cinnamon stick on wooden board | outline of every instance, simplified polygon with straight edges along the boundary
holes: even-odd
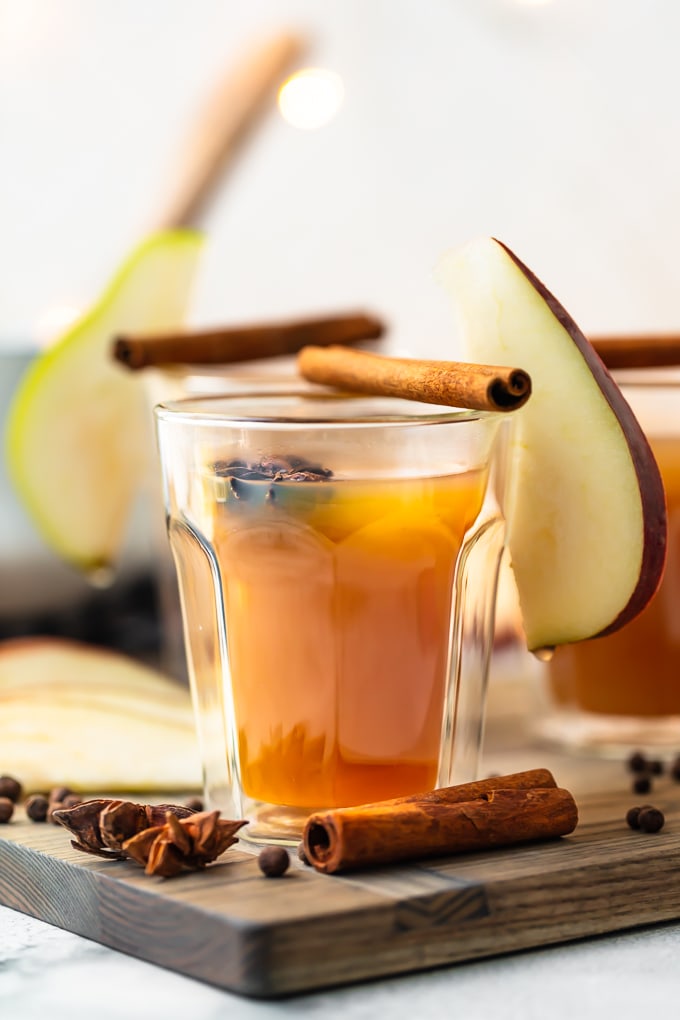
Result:
[[[531,379],[523,369],[446,361],[394,358],[332,346],[323,348],[311,346],[303,349],[298,356],[298,368],[303,377],[310,381],[336,387],[348,391],[380,396],[392,396],[446,406],[489,411],[511,411],[519,408],[528,400],[531,392]]]
[[[450,789],[448,794],[439,791],[400,800],[313,814],[307,819],[303,835],[305,853],[311,864],[319,871],[330,873],[468,851],[488,849],[567,835],[575,829],[578,821],[578,810],[571,792],[554,786],[527,787],[516,783],[523,781],[511,775]]]
[[[113,346],[113,357],[131,369],[136,370],[149,366],[175,364],[226,364],[294,354],[307,345],[348,344],[380,338],[384,331],[384,323],[376,316],[362,312],[197,331],[144,336],[124,335],[115,338]]]
[[[642,368],[680,365],[680,334],[641,334],[639,335],[615,335],[594,337],[589,340],[605,364],[610,369]]]
[[[414,803],[428,803],[453,804],[473,800],[484,794],[500,788],[507,789],[523,789],[556,788],[557,783],[551,771],[545,768],[535,768],[499,777],[495,776],[437,789],[365,805],[363,807],[388,807]]]

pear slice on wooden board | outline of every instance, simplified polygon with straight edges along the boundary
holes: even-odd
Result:
[[[122,543],[131,507],[147,469],[152,427],[141,381],[110,357],[111,336],[126,329],[147,332],[178,327],[184,321],[191,286],[202,245],[202,236],[193,230],[163,231],[151,236],[132,253],[91,311],[54,345],[34,360],[16,390],[8,415],[6,430],[6,468],[21,500],[44,540],[60,557],[90,574],[114,564]]]
[[[532,399],[513,415],[509,448],[508,486],[505,495],[509,551],[517,585],[528,648],[538,650],[613,632],[623,626],[643,609],[658,587],[664,566],[667,527],[663,484],[652,451],[628,403],[588,340],[558,301],[509,248],[492,238],[482,238],[442,257],[437,274],[454,303],[464,353],[471,361],[519,365],[532,376]]]
[[[81,791],[179,791],[200,789],[201,772],[189,690],[160,673],[118,653],[62,639],[24,638],[0,643],[0,772],[16,776],[27,791],[46,791],[56,785],[67,785]]]

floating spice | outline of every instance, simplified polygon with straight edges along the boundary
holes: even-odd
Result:
[[[329,469],[296,456],[264,458],[256,462],[237,459],[216,462],[212,468],[218,480],[216,497],[218,502],[236,508],[239,504],[250,507],[261,505],[284,505],[292,499],[299,505],[302,493],[286,483],[313,482],[327,482],[334,473]]]

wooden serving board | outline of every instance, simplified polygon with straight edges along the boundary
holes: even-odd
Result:
[[[150,878],[130,862],[108,862],[71,849],[68,832],[52,825],[27,822],[21,815],[0,830],[0,903],[134,956],[239,993],[259,997],[274,997],[549,944],[680,917],[680,789],[669,785],[652,800],[667,813],[665,829],[654,835],[629,830],[624,815],[635,799],[629,793],[580,797],[580,822],[574,834],[560,840],[336,876],[322,876],[296,860],[284,878],[265,879],[251,854],[233,849],[207,871],[167,880]]]

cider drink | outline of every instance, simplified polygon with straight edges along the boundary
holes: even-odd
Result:
[[[279,482],[252,479],[260,466],[248,465],[250,481],[232,477],[222,490],[230,496],[217,504],[213,540],[223,584],[234,715],[237,722],[241,781],[244,793],[255,800],[301,807],[351,805],[429,789],[436,783],[448,659],[453,573],[464,533],[479,515],[486,481],[481,471],[454,476],[397,480],[318,480],[282,466]]]
[[[671,369],[619,372],[616,378],[644,428],[660,469],[666,493],[668,517],[668,542],[665,572],[657,593],[638,617],[611,635],[558,648],[547,670],[553,708],[539,728],[550,738],[564,744],[618,756],[629,752],[633,748],[648,748],[652,751],[675,753],[680,749],[680,373]]]
[[[388,398],[362,398],[304,392],[296,394],[240,395],[175,402],[156,409],[170,541],[177,569],[185,644],[208,804],[229,816],[250,819],[243,837],[257,841],[296,841],[309,811],[398,797],[477,777],[497,574],[505,530],[487,485],[501,415],[441,408]]]
[[[609,636],[562,647],[556,653],[550,667],[553,694],[558,704],[572,705],[587,712],[620,716],[666,717],[680,714],[680,438],[651,438],[651,443],[664,480],[668,512],[668,547],[666,567],[660,588],[648,606],[631,623]]]

